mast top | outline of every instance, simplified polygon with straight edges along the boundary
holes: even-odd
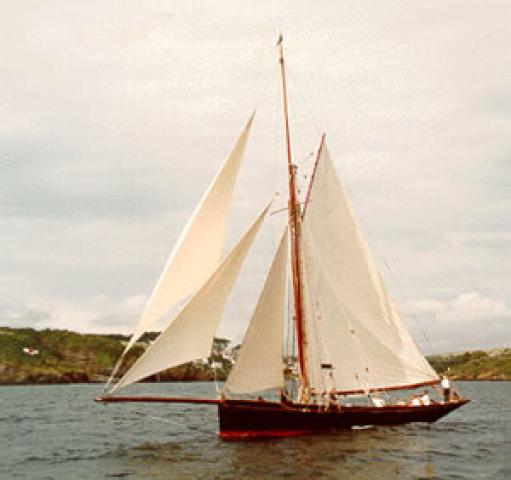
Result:
[[[279,31],[279,35],[278,39],[276,43],[276,46],[280,46],[283,42],[283,35],[281,31]]]

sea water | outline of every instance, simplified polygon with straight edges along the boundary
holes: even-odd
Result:
[[[138,479],[311,479],[511,479],[511,382],[458,382],[457,386],[464,395],[472,398],[472,402],[432,425],[418,424],[393,427],[374,427],[329,434],[270,440],[227,442],[217,438],[217,414],[215,406],[176,404],[98,404],[92,400],[102,390],[99,385],[19,386],[0,386],[0,479],[91,479],[115,478]],[[215,386],[211,383],[138,384],[132,392],[190,396],[215,396]]]

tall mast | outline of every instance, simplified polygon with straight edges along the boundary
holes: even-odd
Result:
[[[303,319],[300,253],[300,225],[301,213],[296,188],[296,167],[292,162],[291,144],[288,112],[285,68],[283,48],[283,38],[281,33],[277,44],[279,48],[279,59],[282,83],[283,105],[286,139],[288,174],[289,193],[288,208],[288,218],[291,246],[291,255],[292,277],[294,300],[294,311],[298,352],[298,358],[302,391],[306,390],[309,384],[305,360],[305,332]]]

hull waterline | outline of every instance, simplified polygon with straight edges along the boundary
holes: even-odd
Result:
[[[220,438],[228,440],[250,438],[293,436],[347,429],[358,426],[377,425],[398,425],[416,422],[433,423],[442,417],[466,404],[470,400],[462,399],[445,403],[437,403],[426,406],[404,406],[392,405],[381,407],[347,406],[326,408],[315,405],[285,404],[274,402],[226,400],[218,404],[218,410],[220,426],[219,433]]]
[[[327,408],[317,405],[273,402],[261,400],[243,400],[145,396],[104,396],[95,399],[102,403],[137,402],[142,403],[182,403],[218,405],[219,435],[222,439],[231,440],[250,438],[279,437],[294,436],[340,430],[371,425],[398,425],[417,422],[432,423],[469,402],[468,398],[442,403],[434,403],[428,406],[389,405],[383,407],[365,406],[335,406]]]

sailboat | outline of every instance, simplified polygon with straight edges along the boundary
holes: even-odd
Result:
[[[198,403],[218,406],[219,436],[225,439],[267,436],[288,436],[371,425],[393,425],[414,422],[434,422],[470,401],[458,395],[448,396],[443,400],[422,402],[384,401],[380,398],[394,391],[404,392],[419,388],[436,386],[441,381],[413,340],[390,297],[344,193],[323,135],[320,141],[305,198],[299,198],[297,187],[297,169],[292,160],[283,42],[280,36],[278,46],[286,144],[288,189],[287,221],[234,366],[217,398],[186,398],[159,396],[119,395],[119,390],[166,369],[209,356],[216,331],[235,281],[254,240],[270,209],[267,205],[230,251],[222,258],[226,227],[236,181],[254,117],[250,117],[235,145],[189,220],[165,266],[130,340],[115,367],[102,395],[95,400],[106,403],[125,402]],[[165,317],[170,308],[187,297],[186,302],[154,341],[117,382],[113,381],[127,352],[155,322]],[[296,347],[298,373],[296,395],[286,392],[283,345],[285,336],[286,302],[289,296],[293,305],[291,316]],[[278,393],[273,399],[263,398],[265,392]],[[288,296],[288,281],[292,288]],[[262,394],[256,398],[241,398]],[[366,403],[357,402],[362,397]]]

